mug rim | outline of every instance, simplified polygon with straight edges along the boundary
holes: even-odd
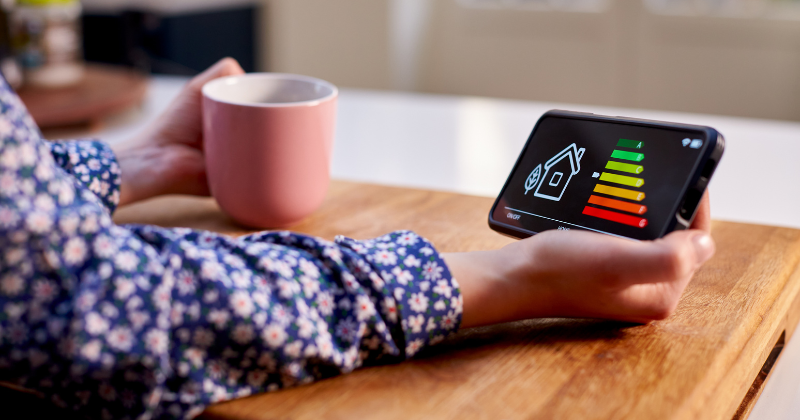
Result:
[[[322,79],[309,76],[287,73],[258,72],[227,76],[215,79],[205,83],[201,90],[204,97],[216,102],[247,107],[274,108],[306,106],[314,106],[332,99],[338,97],[338,88],[333,84]],[[300,81],[324,85],[330,89],[331,93],[320,98],[302,101],[290,102],[277,102],[273,103],[253,102],[232,101],[213,96],[209,91],[217,85],[229,83],[234,80],[249,79],[258,79],[256,78]]]

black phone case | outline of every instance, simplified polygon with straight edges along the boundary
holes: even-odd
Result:
[[[555,117],[598,122],[607,122],[647,127],[686,130],[692,130],[705,133],[708,144],[702,156],[695,164],[692,175],[682,189],[682,193],[675,203],[671,212],[674,216],[665,227],[658,237],[662,237],[673,231],[687,229],[693,221],[697,207],[720,160],[724,151],[725,141],[722,135],[712,127],[623,117],[616,117],[560,110],[550,110],[541,116],[532,131],[500,193],[496,199],[489,213],[488,221],[490,228],[502,234],[516,238],[523,239],[539,233],[516,227],[494,220],[492,216],[500,200],[504,195],[513,176],[516,172],[532,141],[540,122],[547,117]]]

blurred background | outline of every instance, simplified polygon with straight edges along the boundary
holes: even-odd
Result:
[[[5,34],[0,53],[14,57],[16,64],[5,62],[2,72],[20,86],[23,79],[35,88],[62,88],[79,82],[79,71],[63,62],[114,64],[131,68],[141,73],[192,75],[224,56],[234,56],[247,71],[275,71],[314,75],[344,87],[467,95],[789,120],[800,120],[800,0],[159,0],[3,0]]]

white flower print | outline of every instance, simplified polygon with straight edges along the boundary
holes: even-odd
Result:
[[[247,380],[248,384],[253,387],[257,388],[261,387],[267,378],[268,374],[266,372],[259,370],[255,370],[248,373]]]
[[[434,250],[429,247],[424,247],[420,249],[420,251],[421,253],[426,256],[430,256],[434,254],[435,252]]]
[[[446,309],[446,305],[444,301],[441,299],[439,299],[439,300],[435,302],[433,308],[438,311],[442,311]]]
[[[205,350],[196,347],[192,347],[184,350],[184,356],[195,368],[199,368],[203,365],[205,358],[206,354]]]
[[[419,267],[421,263],[421,261],[413,255],[409,255],[404,259],[403,264],[408,267]]]
[[[252,313],[254,309],[253,303],[250,297],[247,292],[241,291],[235,291],[230,297],[230,305],[233,309],[234,313],[238,315],[243,318],[249,317]]]
[[[35,148],[29,143],[23,143],[18,149],[20,162],[21,162],[23,166],[33,166],[36,162],[37,158],[37,154]]]
[[[428,308],[429,298],[423,293],[413,293],[408,301],[409,304],[412,310],[416,312],[425,312]]]
[[[102,344],[100,340],[92,340],[87,343],[81,348],[80,353],[83,357],[92,362],[95,362],[99,360],[102,348]]]
[[[448,299],[449,297],[450,299],[452,290],[450,286],[449,285],[449,281],[447,280],[439,280],[436,285],[433,289],[434,292],[447,297]]]
[[[185,309],[185,305],[177,301],[172,307],[170,311],[170,322],[172,327],[180,326],[183,322]]]
[[[451,330],[455,328],[457,321],[457,315],[454,311],[450,311],[447,315],[442,318],[441,323],[441,327],[446,330]]]
[[[213,332],[207,329],[203,328],[196,328],[193,338],[193,341],[195,345],[202,348],[206,348],[212,345],[214,341],[215,337]]]
[[[34,282],[33,289],[33,293],[35,300],[43,302],[48,302],[52,300],[58,293],[59,288],[55,282],[48,280],[43,279],[39,279]]]
[[[320,274],[318,267],[310,261],[304,259],[299,261],[300,270],[307,276],[313,279],[319,278]]]
[[[436,280],[440,278],[444,269],[434,261],[430,261],[423,266],[423,277],[427,280]]]
[[[95,312],[89,312],[85,318],[85,329],[89,334],[94,335],[99,335],[103,334],[107,331],[109,327],[109,323],[104,317],[99,314]]]
[[[11,296],[15,296],[23,291],[25,283],[23,279],[18,275],[14,273],[7,273],[0,281],[0,288],[5,295]]]
[[[263,339],[271,348],[275,349],[282,346],[286,340],[287,336],[286,332],[282,326],[275,324],[271,324],[265,328],[262,334]]]
[[[179,294],[183,296],[194,293],[196,287],[195,282],[194,276],[191,272],[183,270],[177,273],[175,281]]]
[[[3,206],[0,209],[0,227],[6,228],[10,228],[18,223],[19,218],[16,212],[7,207]]]
[[[116,267],[121,270],[130,272],[134,271],[139,262],[139,258],[133,252],[129,251],[124,251],[119,253],[115,256],[114,261]]]
[[[299,318],[296,322],[298,329],[298,336],[302,338],[310,338],[315,330],[315,326],[313,322],[312,322],[306,318]]]
[[[63,253],[65,262],[69,265],[77,265],[82,263],[86,257],[87,251],[85,242],[80,237],[74,237],[69,239],[65,245]]]
[[[17,319],[22,316],[26,309],[25,305],[21,303],[16,304],[12,303],[8,303],[3,307],[9,319]]]
[[[128,318],[134,331],[138,331],[142,330],[145,325],[150,321],[150,316],[147,312],[139,311],[133,311],[128,313]]]
[[[299,358],[301,354],[303,342],[299,341],[294,341],[284,347],[284,353],[288,356],[292,358]]]
[[[85,216],[84,220],[80,227],[80,232],[88,234],[94,233],[98,231],[99,227],[98,221],[96,216],[90,214],[90,215]]]
[[[42,234],[48,232],[51,228],[53,220],[48,214],[42,212],[33,212],[27,217],[26,222],[28,229],[35,233]]]
[[[460,314],[463,312],[463,297],[462,295],[458,295],[458,296],[451,299],[450,304],[451,308],[455,309],[455,313]]]
[[[417,353],[422,347],[424,343],[422,339],[416,339],[408,343],[408,344],[406,348],[406,357],[410,357]]]
[[[329,336],[325,336],[319,335],[315,340],[318,351],[319,356],[324,359],[328,359],[334,354],[334,349],[333,344]]]
[[[409,281],[413,280],[413,276],[408,270],[404,270],[399,267],[395,267],[391,270],[396,279],[396,281],[402,285],[407,285]]]
[[[171,289],[168,285],[162,284],[154,290],[152,296],[152,300],[155,305],[158,309],[163,311],[169,309],[172,300]]]
[[[144,340],[146,348],[154,354],[158,355],[162,354],[166,352],[169,344],[168,337],[165,331],[157,329],[152,329],[147,332]]]
[[[388,320],[391,322],[397,322],[397,313],[396,300],[388,296],[383,298],[382,304],[383,308]]]
[[[395,265],[397,261],[397,255],[393,252],[386,250],[382,250],[372,255],[374,259],[378,264],[385,265]]]
[[[374,288],[377,289],[381,289],[384,285],[385,283],[382,277],[376,273],[372,272],[374,273],[370,273],[369,277],[372,282]]]
[[[432,317],[428,319],[428,322],[425,330],[426,332],[430,332],[436,329],[437,328],[437,324],[434,318]]]
[[[136,289],[136,285],[132,280],[125,278],[120,277],[114,280],[114,284],[115,288],[114,296],[118,299],[122,301],[127,300],[130,295],[134,293]]]
[[[341,277],[343,282],[345,286],[348,291],[356,291],[359,286],[359,285],[355,277],[351,274],[347,272],[343,272]]]
[[[55,202],[51,196],[44,194],[38,194],[34,201],[34,207],[46,213],[49,213],[55,210]]]
[[[212,324],[218,329],[223,329],[227,323],[230,318],[230,313],[226,310],[222,310],[216,309],[210,311],[207,317],[208,322]]]
[[[216,261],[203,261],[201,268],[201,274],[202,278],[212,280],[220,280],[224,276],[225,270],[223,265]]]
[[[117,249],[115,242],[109,237],[105,235],[98,235],[93,243],[93,248],[96,255],[102,258],[109,258],[116,253]]]
[[[425,321],[425,317],[420,314],[419,315],[413,316],[413,315],[408,318],[407,324],[413,333],[420,333]]]
[[[106,336],[106,341],[110,347],[123,352],[129,352],[134,342],[134,336],[131,330],[125,327],[114,327]]]
[[[292,319],[292,315],[288,311],[285,306],[279,304],[275,304],[271,312],[272,319],[277,323],[284,326],[288,325]]]
[[[263,352],[258,359],[256,363],[260,367],[265,368],[269,372],[273,372],[276,368],[276,362],[272,354],[267,352]]]
[[[311,298],[319,289],[319,283],[318,279],[308,277],[304,275],[299,278],[299,280],[302,285],[304,294],[307,298]]]
[[[353,342],[358,331],[358,325],[355,321],[348,317],[339,321],[336,326],[336,336],[342,340],[346,342]]]
[[[327,257],[329,258],[336,263],[340,263],[341,261],[341,256],[342,256],[341,252],[338,248],[332,247],[325,247],[322,254]]]
[[[415,234],[411,232],[407,232],[398,237],[396,241],[400,244],[406,246],[411,246],[415,245],[418,241],[418,236]]]
[[[356,306],[357,319],[360,321],[364,321],[369,319],[376,314],[374,305],[367,295],[360,295],[356,297]]]
[[[277,283],[278,288],[280,297],[287,299],[292,297],[300,291],[300,287],[297,283],[290,281],[285,280],[280,278]]]
[[[327,292],[323,292],[318,294],[316,302],[317,304],[317,308],[323,316],[328,316],[332,314],[334,309],[334,304],[332,296]]]
[[[231,333],[231,337],[233,340],[241,345],[246,345],[250,343],[254,338],[254,332],[252,326],[245,324],[240,324],[235,327]]]

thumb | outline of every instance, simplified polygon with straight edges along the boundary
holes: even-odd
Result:
[[[193,78],[189,83],[189,88],[198,92],[199,92],[206,83],[217,78],[228,76],[244,74],[245,73],[241,66],[234,58],[227,57],[220,60],[212,66]]]
[[[651,280],[648,282],[671,282],[682,279],[687,279],[704,263],[713,256],[715,249],[714,241],[709,234],[701,230],[687,230],[670,233],[663,238],[646,245],[641,250],[647,255],[642,255],[642,260],[651,276],[642,276]]]

